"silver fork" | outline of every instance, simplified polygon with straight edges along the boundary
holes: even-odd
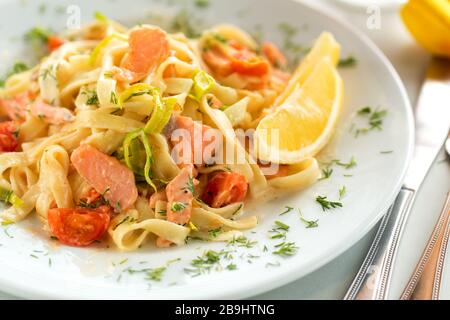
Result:
[[[450,236],[450,194],[449,192],[444,207],[424,252],[412,276],[401,297],[402,301],[411,299],[416,300],[438,300],[442,284],[442,271],[449,252],[447,248]],[[450,161],[450,135],[445,144],[445,150],[447,154],[446,158]]]

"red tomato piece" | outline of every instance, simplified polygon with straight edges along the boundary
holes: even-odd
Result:
[[[220,208],[233,203],[241,202],[245,199],[248,187],[248,184],[245,177],[239,173],[229,172],[220,172],[215,175],[207,184],[202,196],[202,200],[213,208]]]
[[[18,146],[18,139],[17,135],[18,129],[17,125],[12,121],[6,121],[8,122],[4,122],[0,123],[0,152],[11,152],[16,150]]]
[[[47,48],[49,52],[52,52],[56,50],[65,43],[65,40],[56,36],[49,36],[47,42]]]
[[[231,66],[231,62],[229,58],[219,50],[215,49],[211,49],[203,53],[203,58],[206,63],[207,64],[212,68],[214,72],[222,76],[226,76],[230,75],[233,71]]]
[[[269,73],[270,69],[269,62],[259,57],[255,57],[250,59],[245,59],[242,55],[238,54],[231,58],[231,66],[234,71],[240,74],[250,76],[261,77],[265,76]]]
[[[86,246],[99,239],[105,234],[110,222],[110,208],[106,206],[102,206],[97,209],[90,209],[78,208],[74,209],[58,208],[50,209],[48,212],[48,221],[51,232],[62,243],[71,246],[81,247],[82,246]]]
[[[262,47],[262,50],[264,54],[272,65],[277,68],[285,68],[287,65],[287,60],[286,58],[279,48],[274,44],[270,42],[265,42]]]
[[[214,72],[223,76],[227,76],[234,72],[246,76],[251,76],[260,77],[268,75],[270,71],[270,67],[269,62],[244,46],[235,41],[230,40],[228,44],[218,47],[210,48],[203,53],[203,58],[208,65],[212,68]]]

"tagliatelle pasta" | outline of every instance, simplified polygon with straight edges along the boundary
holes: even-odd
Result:
[[[0,188],[14,194],[17,201],[0,213],[1,219],[17,222],[36,212],[48,233],[67,245],[86,246],[107,234],[121,251],[135,250],[151,239],[160,247],[185,244],[189,236],[211,241],[228,241],[259,224],[257,216],[243,216],[246,200],[260,198],[277,190],[291,191],[305,189],[317,180],[321,172],[314,157],[307,157],[297,164],[263,163],[254,152],[252,133],[266,110],[273,107],[291,77],[281,62],[259,50],[259,44],[248,34],[234,26],[220,25],[204,32],[200,39],[189,39],[182,34],[169,34],[155,26],[143,25],[128,29],[108,19],[101,19],[61,38],[62,45],[31,70],[11,76],[0,91],[0,114],[10,119],[2,124],[1,134],[12,143],[8,146],[0,139]]]

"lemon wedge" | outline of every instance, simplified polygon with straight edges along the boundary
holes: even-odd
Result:
[[[315,63],[315,65],[300,66],[299,70],[305,70],[299,73],[297,82],[293,86],[282,105],[266,116],[260,122],[255,133],[255,151],[259,159],[282,164],[292,164],[299,163],[306,158],[316,155],[328,142],[332,135],[342,108],[343,92],[343,82],[336,68],[336,56],[331,57],[327,54],[323,54],[321,59],[317,62],[312,58],[303,62],[309,64]],[[313,70],[304,81],[304,73]]]
[[[333,65],[337,66],[340,56],[341,47],[332,34],[328,32],[323,32],[315,42],[311,50],[296,70],[284,91],[280,95],[276,100],[274,104],[276,106],[282,105],[289,96],[295,90],[298,85],[303,83],[311,74],[318,63],[325,57],[329,57]]]

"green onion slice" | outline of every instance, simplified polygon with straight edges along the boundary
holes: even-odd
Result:
[[[22,200],[10,190],[5,189],[0,187],[0,201],[2,201],[10,204],[14,207],[17,208],[23,205],[24,204],[23,200]]]
[[[147,94],[153,96],[155,95],[155,90],[159,95],[159,90],[147,84],[143,83],[138,83],[131,86],[125,90],[119,95],[118,104],[120,108],[123,108],[124,104],[134,97],[143,95]]]
[[[128,41],[128,37],[126,35],[118,33],[114,33],[106,37],[95,47],[90,56],[90,60],[89,61],[92,66],[96,63],[98,57],[103,49],[108,46],[109,43],[114,39],[116,39],[124,41]]]
[[[194,76],[193,78],[194,84],[190,95],[189,96],[194,99],[198,101],[200,101],[203,97],[203,96],[207,94],[213,90],[215,85],[215,80],[208,74],[204,71],[198,71]]]
[[[152,149],[149,142],[148,138],[146,134],[143,129],[139,129],[128,134],[125,138],[123,144],[124,159],[126,164],[133,172],[139,176],[143,176],[145,180],[156,192],[157,189],[151,178],[151,167],[154,161],[153,156]]]

